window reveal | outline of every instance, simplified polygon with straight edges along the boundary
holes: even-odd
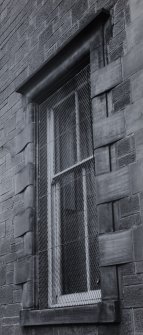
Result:
[[[90,101],[89,66],[87,66],[71,80],[51,96],[47,101],[47,138],[48,194],[47,200],[48,218],[48,288],[48,299],[49,307],[56,306],[63,306],[78,305],[97,302],[101,300],[99,265],[97,216],[96,209],[96,195],[93,152],[92,151],[92,131]]]

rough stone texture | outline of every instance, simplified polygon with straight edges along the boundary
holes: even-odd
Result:
[[[120,59],[116,61],[112,63],[111,63],[105,67],[104,67],[101,69],[94,72],[91,76],[91,80],[92,84],[91,93],[92,97],[93,97],[111,89],[117,85],[122,81],[122,70],[121,63]]]
[[[28,165],[23,168],[23,169],[19,171],[17,175],[15,177],[15,192],[16,194],[21,192],[28,186],[33,184],[33,176],[34,178],[33,172],[34,174],[33,164],[29,163]]]
[[[33,142],[33,130],[32,125],[27,125],[22,131],[22,132],[17,135],[16,138],[16,153],[18,153],[24,149],[28,143]]]
[[[133,194],[137,193],[141,191],[142,191],[143,185],[143,160],[140,160],[138,161],[130,166],[131,185],[131,189]]]
[[[27,232],[32,230],[33,218],[33,212],[30,208],[26,210],[26,211],[18,213],[18,215],[16,215],[13,221],[14,221],[14,233],[15,237],[19,237],[23,235]]]
[[[120,113],[113,115],[108,118],[103,119],[100,121],[95,122],[93,126],[93,130],[94,148],[96,148],[101,147],[108,144],[113,143],[117,141],[125,136],[125,122],[124,115],[121,111]]]
[[[23,82],[46,61],[66,42],[93,17],[97,11],[102,8],[110,9],[111,19],[111,24],[107,25],[105,35],[104,62],[103,59],[102,48],[98,48],[98,61],[95,57],[95,44],[91,59],[92,63],[91,69],[95,71],[92,80],[94,86],[92,103],[93,111],[93,123],[119,112],[125,110],[125,127],[126,133],[123,139],[116,138],[116,144],[95,150],[95,171],[98,176],[106,180],[102,193],[105,201],[111,201],[109,188],[116,189],[117,181],[120,188],[125,187],[121,175],[122,167],[128,164],[130,190],[128,195],[124,193],[124,199],[117,201],[118,211],[112,213],[113,206],[111,202],[99,206],[98,211],[101,233],[105,232],[105,220],[107,233],[113,220],[115,230],[124,230],[129,228],[142,226],[143,220],[143,166],[143,98],[143,43],[142,32],[143,0],[137,0],[18,0],[0,0],[0,43],[1,47],[0,58],[0,206],[0,335],[112,335],[143,335],[143,286],[142,282],[143,264],[143,254],[141,254],[142,234],[138,234],[140,238],[134,236],[135,250],[137,262],[122,265],[118,267],[118,279],[121,304],[121,325],[92,326],[42,327],[22,329],[19,325],[19,309],[33,307],[33,283],[27,280],[27,260],[33,251],[33,245],[31,227],[31,211],[34,207],[33,169],[34,157],[33,135],[32,130],[34,126],[33,105],[27,105],[27,100],[15,92],[15,88]],[[17,275],[17,282],[25,280],[24,284],[15,285],[16,273],[16,264],[22,262]],[[117,197],[117,192],[114,198],[112,192],[112,201]],[[114,280],[110,272],[109,279]],[[109,280],[108,287],[112,285]],[[113,179],[113,169],[115,174]],[[107,289],[106,296],[108,298]]]
[[[20,260],[16,262],[15,261],[14,274],[14,280],[15,284],[19,284],[29,281],[31,279],[33,267],[33,260],[34,259],[30,258],[25,259],[27,258]]]
[[[128,169],[126,168],[119,169],[121,170],[111,172],[107,174],[101,175],[96,177],[97,197],[97,202],[98,204],[120,199],[126,197],[130,192],[129,176]]]

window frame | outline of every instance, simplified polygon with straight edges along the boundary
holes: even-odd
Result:
[[[54,123],[55,115],[56,111],[54,111],[55,107],[61,103],[60,101],[55,104],[53,108],[48,109],[47,105],[47,159],[50,163],[47,170],[48,182],[48,195],[47,199],[48,213],[48,250],[48,265],[49,270],[48,277],[48,304],[49,308],[53,308],[75,306],[85,305],[89,304],[93,304],[101,302],[101,289],[89,290],[89,275],[90,271],[89,266],[90,261],[88,239],[85,238],[86,275],[87,277],[87,291],[85,292],[66,294],[62,295],[60,291],[60,261],[61,257],[59,248],[56,248],[56,253],[52,258],[52,238],[55,242],[55,239],[58,246],[60,223],[60,212],[59,217],[55,217],[56,207],[55,203],[60,202],[59,188],[56,182],[59,176],[64,176],[68,172],[75,171],[77,167],[81,167],[82,178],[83,192],[83,203],[84,207],[87,206],[85,197],[87,190],[86,183],[85,164],[91,161],[95,162],[94,161],[94,154],[85,158],[81,159],[81,145],[80,140],[79,117],[79,103],[78,90],[86,84],[90,85],[87,78],[87,84],[86,81],[73,91],[67,95],[65,97],[62,101],[64,101],[73,94],[75,102],[75,120],[76,136],[77,142],[76,144],[77,162],[66,168],[55,173],[55,140]],[[84,211],[84,233],[88,236],[87,218],[85,218],[85,214],[87,217],[87,207]],[[52,221],[56,222],[54,227],[56,232],[52,231]],[[54,267],[53,262],[56,262],[56,273],[54,273]],[[91,120],[91,114],[89,110],[90,115],[89,117]],[[51,200],[53,204],[53,209],[51,204]],[[53,298],[56,301],[53,304]],[[91,126],[90,131],[92,132]],[[83,66],[83,71],[85,68]],[[89,66],[88,64],[85,66]],[[53,296],[55,293],[55,297]],[[58,210],[59,213],[59,207]]]

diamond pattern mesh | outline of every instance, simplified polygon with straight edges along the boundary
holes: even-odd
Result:
[[[39,114],[39,176],[39,223],[39,250],[43,250],[43,257],[45,257],[45,251],[47,250],[46,260],[48,265],[45,265],[44,272],[41,268],[45,263],[40,259],[41,264],[39,265],[41,273],[39,277],[46,276],[47,284],[41,279],[41,286],[44,282],[46,297],[50,307],[54,306],[77,305],[100,301],[100,282],[99,259],[98,236],[98,229],[96,203],[96,194],[92,137],[92,122],[90,99],[89,65],[79,73],[51,96],[41,106]],[[47,208],[50,212],[47,216]]]

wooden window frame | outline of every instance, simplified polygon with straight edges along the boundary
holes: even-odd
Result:
[[[77,167],[81,167],[82,178],[83,192],[84,214],[84,227],[85,235],[88,236],[87,219],[85,218],[85,214],[87,217],[86,198],[86,177],[84,165],[89,162],[94,160],[94,155],[91,156],[84,159],[81,159],[79,120],[79,99],[77,91],[72,91],[71,95],[74,94],[75,104],[75,114],[76,122],[75,126],[76,130],[76,136],[77,140],[76,144],[77,154],[77,163],[59,172],[54,173],[55,166],[54,159],[55,155],[54,146],[54,115],[55,111],[52,109],[48,110],[47,106],[47,158],[50,163],[49,165],[47,174],[48,178],[48,245],[48,287],[48,304],[49,308],[65,307],[83,305],[97,303],[101,301],[101,289],[95,290],[90,290],[89,265],[89,256],[88,237],[85,240],[86,271],[87,281],[87,292],[67,294],[62,295],[60,291],[60,258],[60,252],[59,248],[56,248],[56,252],[52,259],[52,255],[50,251],[52,248],[52,235],[57,246],[58,244],[59,236],[60,218],[59,208],[56,210],[57,205],[60,201],[60,197],[58,185],[58,181],[56,182],[59,176],[64,176],[68,172],[74,171]],[[56,234],[52,229],[52,217],[57,210],[59,214],[54,216],[53,220],[55,223],[55,228]],[[56,272],[55,277],[53,269],[54,267],[53,262],[56,262]],[[51,197],[53,193],[53,208],[53,212],[51,208]],[[53,292],[55,292],[56,298],[53,297]],[[53,298],[56,301],[53,304]],[[53,107],[57,106],[57,104]]]

